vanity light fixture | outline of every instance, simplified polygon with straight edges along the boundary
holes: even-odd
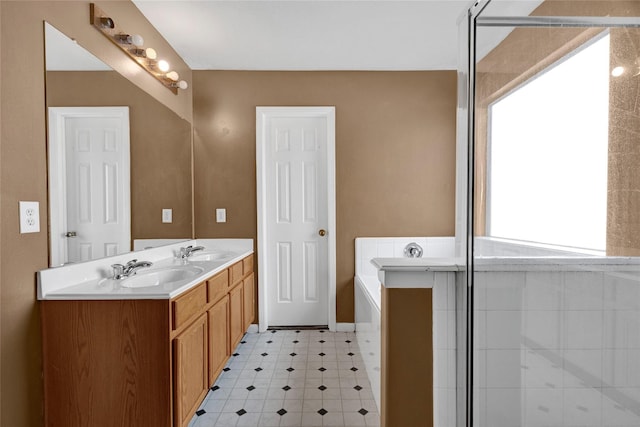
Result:
[[[113,19],[108,16],[99,8],[91,2],[90,7],[90,23],[107,38],[126,53],[130,57],[149,73],[175,94],[177,94],[179,89],[184,90],[188,88],[188,83],[183,80],[179,80],[178,72],[170,71],[169,63],[165,60],[161,59],[157,59],[157,53],[153,48],[149,47],[144,48],[144,40],[142,36],[135,34],[130,34],[117,27]]]

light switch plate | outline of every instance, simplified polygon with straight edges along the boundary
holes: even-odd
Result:
[[[225,223],[226,221],[226,209],[222,208],[218,208],[217,210],[216,208],[216,222],[221,223]]]
[[[20,233],[33,233],[40,232],[39,206],[39,202],[29,201],[19,201],[20,221]]]
[[[172,223],[172,209],[162,209],[162,222],[165,223]]]

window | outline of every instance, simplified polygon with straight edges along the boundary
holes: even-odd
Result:
[[[596,250],[605,250],[606,241],[607,164],[608,148],[609,64],[609,36],[605,35],[560,61],[490,106],[489,142],[488,149],[487,236]]]

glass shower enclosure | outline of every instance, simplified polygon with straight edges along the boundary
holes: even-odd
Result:
[[[458,324],[457,426],[483,427],[640,426],[640,1],[512,1],[490,0],[477,3],[459,21],[461,40],[459,77],[458,144],[459,184],[458,215],[456,225],[467,259],[467,270],[457,296]]]

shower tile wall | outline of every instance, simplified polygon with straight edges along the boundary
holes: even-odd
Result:
[[[488,427],[573,426],[640,426],[640,371],[636,368],[640,355],[640,272],[520,271],[481,271],[475,273],[475,358],[474,382],[476,391],[475,425]]]

